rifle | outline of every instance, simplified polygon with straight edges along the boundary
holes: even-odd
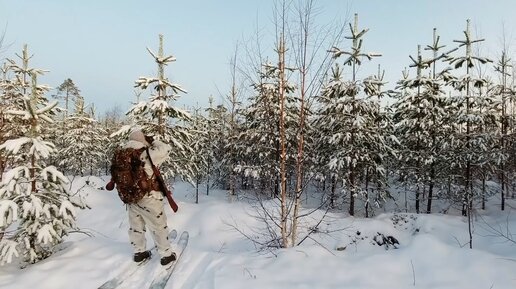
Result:
[[[150,156],[148,148],[146,148],[147,155],[150,161],[153,171],[154,174],[159,185],[161,191],[164,197],[166,197],[168,202],[170,206],[175,213],[176,211],[177,213],[178,207],[177,203],[173,200],[171,191],[167,188],[162,176],[159,170],[154,164]]]

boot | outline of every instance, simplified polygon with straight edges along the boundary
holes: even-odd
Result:
[[[133,259],[136,262],[141,262],[151,257],[151,252],[147,250],[147,251],[135,253]]]
[[[161,258],[160,262],[163,266],[167,265],[173,261],[177,260],[176,259],[176,254],[175,252],[171,252],[173,253],[169,256]]]

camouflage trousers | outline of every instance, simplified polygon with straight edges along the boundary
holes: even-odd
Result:
[[[128,205],[129,227],[129,238],[132,246],[135,253],[142,252],[147,250],[146,237],[146,229],[149,229],[151,235],[157,248],[158,252],[161,257],[169,256],[172,252],[171,246],[168,237],[169,230],[168,230],[166,214],[164,212],[162,199],[157,199],[153,197],[146,196],[137,203]]]

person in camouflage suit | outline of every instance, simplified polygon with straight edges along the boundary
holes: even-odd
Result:
[[[148,228],[156,245],[158,253],[161,258],[161,264],[166,265],[175,260],[176,256],[171,247],[168,237],[168,231],[167,218],[163,208],[163,194],[158,190],[152,190],[135,204],[128,204],[129,230],[129,238],[134,251],[133,261],[137,262],[141,262],[150,257],[151,253],[147,250],[145,233]],[[139,149],[144,147],[148,147],[149,156],[146,151],[143,151],[140,158],[144,163],[144,169],[149,178],[153,178],[153,170],[149,158],[150,155],[155,166],[162,164],[168,157],[171,148],[169,145],[145,135],[140,129],[135,129],[130,133],[128,142],[126,143],[125,148],[130,148]]]

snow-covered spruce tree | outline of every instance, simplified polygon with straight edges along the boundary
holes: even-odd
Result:
[[[103,117],[99,121],[100,127],[105,131],[108,141],[108,142],[104,144],[104,151],[105,157],[100,164],[103,168],[104,174],[108,175],[111,163],[111,157],[116,149],[125,143],[127,135],[124,134],[120,135],[115,134],[120,130],[121,127],[128,127],[130,122],[125,116],[122,110],[119,106],[115,106],[105,112]]]
[[[342,189],[351,194],[349,213],[354,216],[354,207],[355,199],[359,196],[364,197],[364,206],[369,205],[366,190],[369,181],[373,180],[378,184],[377,188],[378,200],[382,199],[385,194],[385,180],[386,176],[385,157],[395,152],[390,147],[386,136],[381,133],[377,121],[378,114],[377,102],[370,99],[368,95],[362,95],[359,99],[357,96],[359,87],[352,82],[348,82],[342,79],[342,72],[339,66],[334,66],[332,79],[325,87],[319,101],[320,107],[316,112],[314,126],[319,133],[319,144],[321,155],[321,160],[325,162],[326,168],[326,174],[331,180],[330,205],[335,205],[341,196],[337,190],[341,182]],[[358,180],[364,180],[361,185]]]
[[[334,152],[334,146],[329,145],[329,137],[335,133],[341,127],[335,127],[333,122],[340,123],[340,116],[338,121],[334,119],[336,115],[341,113],[331,111],[335,107],[341,96],[345,94],[347,87],[345,87],[341,74],[342,70],[337,63],[332,69],[332,76],[325,85],[322,91],[321,96],[317,98],[318,106],[315,112],[312,126],[315,128],[313,137],[316,155],[315,166],[314,164],[315,173],[318,174],[318,179],[324,180],[328,182],[330,186],[329,204],[330,208],[335,208],[340,197],[341,197],[337,190],[338,183],[345,178],[344,174],[337,170],[333,170],[327,165],[331,162]],[[345,165],[341,163],[343,167]]]
[[[6,61],[1,68],[2,76],[0,84],[1,98],[2,128],[0,131],[1,137],[0,141],[2,143],[7,140],[17,138],[23,136],[27,127],[27,120],[16,118],[12,115],[4,112],[11,110],[24,110],[24,96],[28,94],[31,88],[31,78],[30,74],[31,70],[28,65],[31,56],[27,55],[27,51],[24,49],[22,55],[17,55],[22,61],[21,65],[18,65],[14,60],[8,59]],[[2,172],[6,164],[2,164]],[[5,157],[2,157],[3,161],[6,162]],[[4,152],[0,152],[0,156],[2,156]]]
[[[457,183],[461,188],[459,197],[462,204],[462,214],[470,216],[473,204],[473,199],[477,193],[475,180],[482,179],[479,168],[491,158],[493,135],[484,131],[483,128],[492,126],[495,120],[492,111],[492,105],[493,101],[488,97],[479,97],[475,95],[475,88],[480,89],[486,87],[487,82],[486,79],[474,77],[472,68],[476,65],[482,65],[492,61],[483,57],[475,56],[472,50],[473,44],[483,41],[483,39],[473,40],[470,33],[470,21],[468,20],[466,29],[464,32],[465,40],[453,40],[466,49],[464,56],[449,57],[449,62],[457,69],[465,66],[465,74],[457,78],[450,81],[457,93],[453,95],[451,100],[453,108],[451,111],[451,123],[456,125],[454,132],[450,137],[454,140],[452,145],[455,152],[453,162],[458,173]]]
[[[177,59],[172,56],[165,56],[163,53],[163,36],[159,34],[159,49],[157,55],[148,48],[147,49],[158,65],[158,72],[157,77],[140,77],[135,83],[135,87],[145,90],[149,87],[153,87],[153,92],[147,101],[144,100],[137,103],[129,110],[128,115],[140,126],[148,133],[155,135],[156,139],[160,140],[171,145],[172,149],[167,162],[163,164],[162,169],[165,178],[179,176],[192,182],[195,175],[194,171],[193,163],[190,158],[193,152],[191,145],[192,139],[188,126],[183,124],[191,121],[190,115],[185,111],[172,105],[179,97],[178,92],[187,93],[180,85],[171,82],[165,75],[164,67]]]
[[[277,197],[280,193],[280,181],[279,170],[281,149],[280,144],[280,128],[279,68],[270,63],[264,63],[259,73],[259,80],[252,85],[256,94],[249,99],[249,105],[241,111],[244,122],[239,137],[239,142],[237,155],[240,155],[237,170],[258,183],[255,188],[271,197]],[[286,133],[286,141],[287,161],[289,168],[293,168],[295,142],[296,130],[294,130],[298,114],[295,99],[291,93],[296,89],[293,85],[285,82],[285,127],[290,128]]]
[[[48,90],[47,86],[37,84],[37,76],[43,73],[43,70],[28,68],[29,59],[27,46],[24,46],[23,53],[21,57],[22,65],[18,65],[12,60],[11,64],[17,80],[31,79],[31,84],[29,88],[22,82],[24,110],[10,110],[6,112],[25,121],[19,123],[23,126],[23,135],[16,139],[9,139],[0,146],[0,150],[5,151],[12,164],[11,169],[5,174],[0,186],[0,231],[7,231],[12,233],[12,237],[4,238],[0,241],[0,264],[11,263],[15,257],[21,257],[25,262],[35,263],[51,255],[54,247],[63,241],[63,237],[75,229],[76,209],[83,202],[74,202],[66,188],[67,178],[53,166],[47,166],[48,157],[55,152],[53,144],[45,140],[41,134],[44,125],[52,125],[53,109],[57,106],[56,102],[49,104],[44,94]]]
[[[224,138],[217,142],[217,152],[214,156],[217,162],[216,169],[218,176],[220,176],[220,183],[224,189],[227,189],[230,201],[234,200],[237,195],[238,187],[237,173],[235,169],[239,164],[244,164],[241,160],[245,158],[245,154],[246,150],[245,143],[240,140],[239,137],[244,128],[242,119],[241,108],[242,104],[241,100],[242,94],[242,89],[237,84],[237,67],[238,45],[230,61],[231,86],[228,93],[225,98],[225,103],[227,103],[227,108],[222,105],[217,106],[216,112],[217,117],[211,118],[219,125],[213,125],[219,128],[219,136]],[[240,184],[241,188],[246,189],[248,185],[246,181],[246,177],[242,174],[240,174],[241,179]]]
[[[481,83],[474,88],[475,104],[478,110],[477,115],[481,120],[477,122],[475,132],[480,141],[476,143],[480,146],[476,149],[481,157],[475,167],[474,180],[474,200],[480,202],[482,209],[485,209],[486,200],[496,194],[496,190],[488,185],[488,181],[493,179],[499,175],[499,170],[502,163],[507,161],[508,155],[501,142],[502,136],[501,124],[503,118],[500,114],[500,110],[502,106],[501,101],[497,94],[493,92],[498,90],[492,88],[496,86],[495,85],[482,67],[477,65],[477,74],[476,79]]]
[[[68,145],[62,142],[66,133],[66,121],[68,117],[71,113],[70,103],[75,102],[77,98],[81,97],[80,90],[70,78],[66,78],[55,90],[57,91],[52,96],[53,98],[64,102],[64,109],[61,109],[58,105],[59,111],[58,116],[56,119],[56,125],[52,127],[48,128],[49,139],[56,147],[59,152],[63,150]],[[62,171],[66,171],[66,168],[60,166],[59,163],[61,159],[56,154],[55,159],[51,157],[51,163],[55,165]]]
[[[444,52],[440,51],[446,46],[439,44],[440,36],[437,35],[437,29],[433,28],[433,40],[431,45],[427,45],[424,49],[432,52],[432,59],[427,63],[430,70],[428,81],[427,93],[430,97],[432,118],[431,116],[431,125],[429,128],[429,137],[431,138],[429,156],[424,163],[428,173],[426,177],[428,184],[426,213],[431,213],[432,209],[432,202],[439,194],[445,179],[449,177],[449,160],[445,157],[451,154],[450,152],[445,149],[451,147],[450,141],[447,137],[452,131],[453,125],[449,124],[449,119],[446,112],[447,104],[442,101],[446,99],[444,90],[447,83],[455,79],[451,74],[451,67],[446,67],[440,70],[437,65],[443,60],[448,59],[450,54],[459,48],[454,48]]]
[[[516,93],[510,83],[510,79],[513,73],[512,61],[508,54],[508,50],[505,46],[495,66],[495,70],[498,76],[499,84],[493,86],[489,91],[496,99],[499,104],[500,115],[499,126],[500,130],[499,139],[500,150],[502,153],[497,161],[498,163],[498,173],[500,184],[501,211],[505,209],[505,199],[509,196],[508,192],[511,185],[511,181],[514,186],[514,165],[510,165],[515,163],[514,150],[515,139],[513,126],[515,125],[514,105],[516,98]],[[483,198],[482,207],[485,208],[485,195]]]
[[[11,134],[14,129],[14,123],[11,117],[5,113],[9,109],[12,104],[11,98],[12,94],[10,90],[12,89],[11,81],[8,77],[9,70],[9,66],[5,62],[0,69],[1,74],[0,77],[0,143],[2,143],[9,139]],[[4,170],[6,166],[6,160],[2,152],[0,152],[0,179],[1,181]]]
[[[392,198],[387,190],[388,166],[395,156],[395,148],[398,144],[398,140],[394,135],[394,126],[392,122],[392,115],[389,109],[382,107],[381,102],[382,98],[388,95],[388,91],[383,90],[383,86],[387,83],[384,80],[385,71],[378,64],[378,71],[377,75],[373,75],[368,77],[363,80],[364,92],[370,99],[371,104],[373,107],[373,126],[371,129],[381,135],[380,139],[386,140],[384,146],[372,146],[372,148],[381,149],[375,154],[383,156],[381,159],[375,159],[376,163],[366,167],[364,174],[365,212],[365,217],[370,217],[373,207],[379,207],[385,202],[387,198]],[[374,168],[381,168],[380,172],[371,169]],[[383,150],[388,147],[387,151]]]
[[[106,158],[105,151],[105,147],[108,142],[107,133],[89,113],[85,111],[85,106],[83,96],[78,96],[74,98],[75,108],[74,112],[66,117],[64,122],[66,134],[62,135],[59,140],[64,146],[58,153],[59,164],[66,173],[80,176],[97,174],[99,169],[102,165],[101,160]]]
[[[440,50],[446,46],[439,45],[439,37],[434,29],[433,43],[425,48],[432,51],[433,55],[429,59],[424,59],[421,53],[421,47],[418,46],[417,58],[409,56],[413,63],[409,66],[415,68],[416,74],[414,78],[406,77],[398,82],[398,89],[403,91],[394,106],[396,134],[400,142],[399,169],[404,185],[412,188],[415,192],[415,211],[420,214],[424,192],[428,192],[426,213],[431,213],[432,201],[440,188],[440,184],[445,184],[449,174],[447,158],[450,152],[445,149],[450,147],[448,135],[451,133],[450,126],[447,122],[447,106],[445,89],[446,81],[452,78],[449,72],[449,67],[439,71],[437,65],[454,50],[442,53]]]
[[[23,97],[29,93],[31,86],[30,68],[28,66],[30,56],[23,54],[17,56],[22,59],[22,63],[19,67],[14,60],[8,59],[2,68],[2,79],[1,84],[3,117],[6,126],[4,131],[2,131],[4,139],[10,139],[19,137],[25,133],[24,129],[27,127],[22,125],[28,121],[16,118],[4,112],[8,110],[19,110],[24,109],[24,99]],[[25,49],[22,53],[28,53]]]
[[[110,145],[110,140],[109,135],[100,121],[100,119],[97,115],[95,104],[91,103],[88,110],[87,115],[96,121],[93,124],[93,130],[96,134],[95,141],[95,145],[100,151],[95,153],[96,158],[91,161],[89,165],[89,174],[92,175],[102,176],[105,167],[105,163],[113,154],[108,153],[107,149]]]
[[[511,181],[510,198],[516,199],[516,135],[515,131],[516,123],[516,75],[515,68],[516,64],[513,60],[510,70],[510,77],[507,83],[511,89],[512,93],[508,99],[507,115],[508,129],[509,127],[508,134],[509,134],[508,143],[509,159],[507,160],[508,164],[508,170],[510,181]]]
[[[209,137],[209,133],[207,129],[209,125],[209,120],[200,113],[200,108],[196,108],[194,111],[192,126],[190,132],[192,135],[192,144],[193,153],[191,156],[191,161],[193,162],[194,172],[194,179],[196,191],[196,203],[199,203],[199,187],[201,183],[209,174],[208,165],[208,161],[211,157],[211,143]]]
[[[316,113],[314,126],[316,130],[321,131],[327,130],[325,134],[321,134],[320,145],[328,148],[329,153],[327,166],[329,175],[333,176],[333,180],[335,184],[343,182],[343,190],[349,195],[349,215],[355,215],[355,199],[359,196],[365,196],[364,187],[359,184],[359,180],[365,180],[367,174],[373,172],[380,179],[386,177],[386,171],[383,165],[385,156],[393,152],[389,146],[385,138],[379,131],[375,129],[378,110],[371,98],[364,89],[369,84],[357,80],[357,70],[364,58],[369,60],[381,54],[362,52],[362,38],[369,29],[359,30],[358,25],[358,15],[355,14],[354,24],[350,26],[351,36],[345,38],[352,40],[351,52],[347,52],[334,47],[330,51],[335,59],[345,54],[347,58],[343,63],[352,67],[352,79],[346,82],[342,77],[342,70],[339,66],[335,66],[331,80],[324,88],[319,101],[321,105]]]
[[[207,114],[207,138],[209,149],[209,154],[207,159],[208,177],[206,194],[209,195],[209,190],[211,186],[218,186],[227,191],[229,188],[231,169],[228,155],[230,154],[229,150],[230,136],[230,116],[227,108],[222,105],[213,106],[213,97],[210,97],[209,101],[210,105],[206,110]]]
[[[206,143],[207,150],[205,158],[206,160],[206,195],[209,195],[209,191],[212,179],[211,177],[213,169],[214,160],[214,155],[216,148],[215,142],[216,138],[213,137],[218,133],[214,131],[214,121],[212,113],[213,111],[213,98],[210,94],[209,101],[209,106],[205,111],[209,114],[204,118],[206,127],[204,129],[206,133],[206,139],[207,145]]]

